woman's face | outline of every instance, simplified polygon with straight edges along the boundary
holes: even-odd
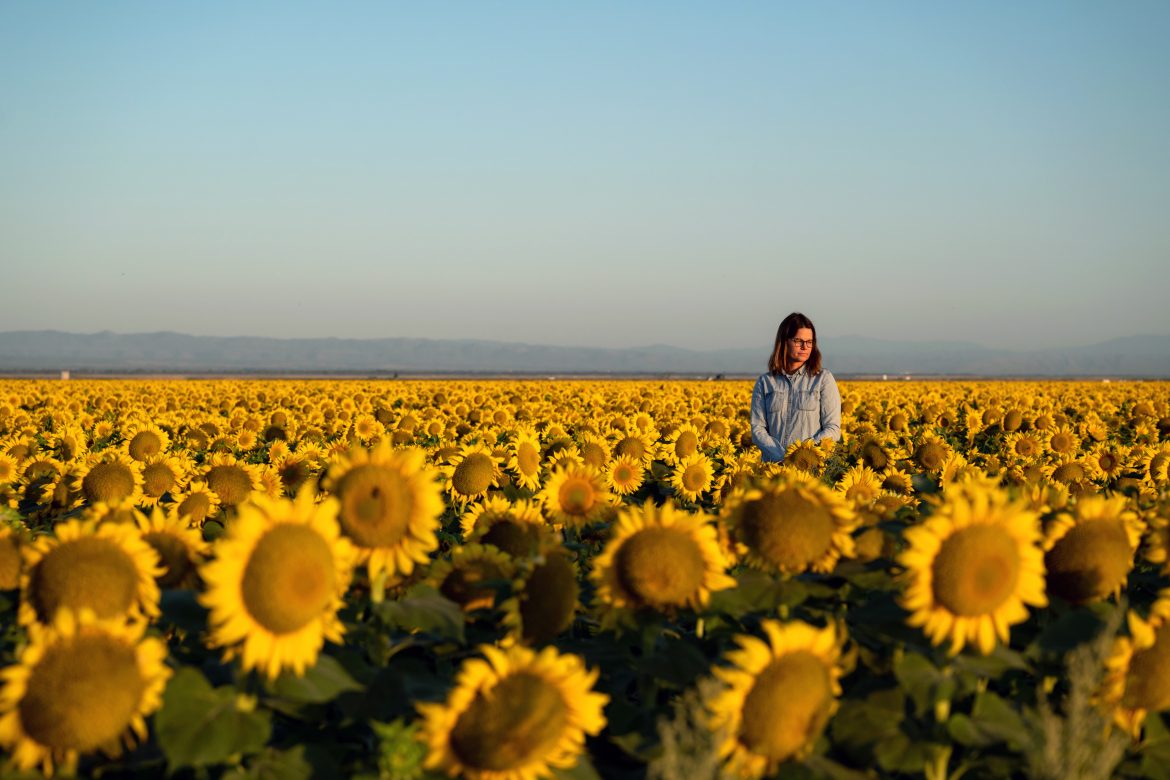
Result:
[[[811,353],[815,336],[810,328],[799,328],[794,336],[787,341],[787,361],[786,370],[794,371],[801,367],[808,359]]]

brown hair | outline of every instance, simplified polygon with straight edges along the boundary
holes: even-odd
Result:
[[[812,330],[814,344],[804,367],[807,372],[815,375],[821,371],[822,363],[822,356],[816,341],[816,330],[811,320],[801,313],[793,312],[783,319],[778,329],[774,346],[768,364],[768,371],[773,374],[779,374],[784,372],[788,356],[788,343],[802,327]]]

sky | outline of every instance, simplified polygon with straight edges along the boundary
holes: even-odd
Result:
[[[666,344],[699,349],[768,347],[783,316],[797,309],[814,319],[821,337],[853,335],[900,340],[959,340],[1020,349],[1082,345],[1133,334],[1170,334],[1170,46],[1170,2],[646,2],[534,3],[248,2],[11,2],[0,6],[0,331],[41,329],[294,337],[429,337],[611,347]]]

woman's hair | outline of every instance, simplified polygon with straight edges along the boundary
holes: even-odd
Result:
[[[816,330],[811,320],[801,313],[795,312],[785,317],[778,329],[774,346],[768,364],[769,372],[775,374],[783,373],[787,362],[789,342],[801,328],[807,328],[812,331],[814,342],[809,356],[804,366],[807,372],[815,375],[820,372],[822,364],[822,356],[816,341]]]

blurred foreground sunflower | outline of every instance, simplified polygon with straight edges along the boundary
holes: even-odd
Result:
[[[100,750],[112,756],[120,754],[123,745],[147,736],[146,717],[160,706],[163,689],[171,673],[164,663],[168,651],[163,641],[143,637],[145,624],[127,624],[120,620],[99,621],[87,610],[77,614],[62,610],[50,626],[33,625],[29,630],[29,640],[16,662],[0,672],[4,684],[0,694],[0,741],[19,770],[40,767],[47,777],[58,767],[71,775],[81,755]]]
[[[748,635],[736,635],[737,649],[727,653],[724,658],[731,665],[714,669],[715,676],[725,684],[706,700],[710,728],[725,735],[719,751],[733,774],[740,777],[755,778],[774,773],[781,763],[807,755],[835,712],[841,691],[839,662],[843,640],[833,626],[821,629],[799,621],[785,624],[772,620],[765,620],[760,624],[767,640]]]
[[[586,735],[597,735],[605,725],[603,710],[609,698],[592,690],[599,673],[587,671],[580,657],[560,654],[550,646],[538,652],[516,645],[504,650],[487,645],[481,648],[484,659],[474,658],[463,662],[446,702],[415,704],[423,720],[420,736],[428,747],[425,767],[472,780],[532,780],[576,765],[583,750]]]

